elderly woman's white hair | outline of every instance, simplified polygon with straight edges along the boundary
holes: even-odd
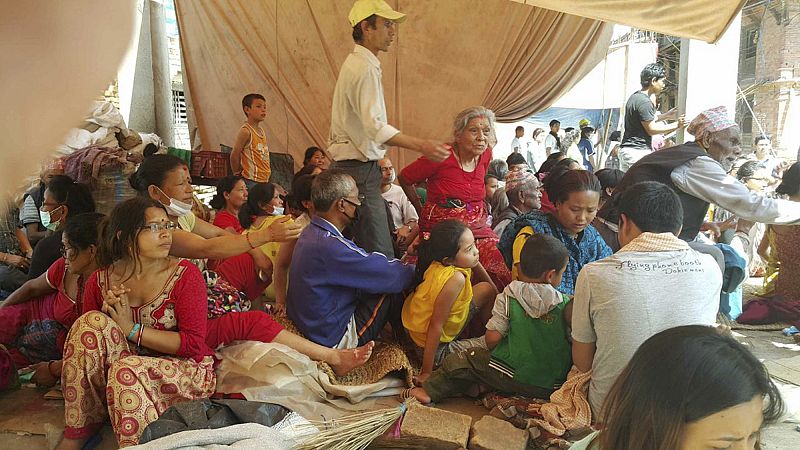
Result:
[[[495,115],[493,111],[482,106],[473,106],[459,112],[456,117],[453,124],[453,136],[456,140],[460,136],[471,120],[479,117],[483,117],[487,119],[490,125],[489,146],[493,147],[497,142],[494,123],[495,121]]]

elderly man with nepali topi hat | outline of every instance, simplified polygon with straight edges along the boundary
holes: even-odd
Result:
[[[702,112],[692,120],[687,129],[695,137],[694,141],[649,154],[631,167],[617,187],[616,192],[622,192],[630,186],[641,181],[658,181],[672,188],[680,197],[684,218],[680,238],[691,243],[696,239],[711,202],[747,221],[775,224],[800,224],[800,203],[771,198],[751,191],[743,184],[727,173],[742,152],[740,145],[741,136],[739,127],[731,119],[725,107],[720,106]],[[606,203],[598,214],[606,230],[598,229],[612,249],[620,248],[615,236],[619,217],[617,205],[611,201]]]

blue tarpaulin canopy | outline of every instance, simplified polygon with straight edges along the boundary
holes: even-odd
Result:
[[[598,133],[601,138],[605,138],[605,131],[607,128],[609,134],[618,128],[620,117],[620,111],[618,108],[596,109],[564,108],[562,107],[551,107],[526,119],[525,122],[530,123],[534,126],[543,128],[548,131],[549,122],[554,119],[559,120],[561,124],[561,128],[565,128],[569,127],[578,128],[580,120],[588,119],[592,127],[598,130]],[[610,125],[608,122],[610,117]]]

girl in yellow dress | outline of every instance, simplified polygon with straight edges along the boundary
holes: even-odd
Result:
[[[479,254],[473,234],[463,222],[451,218],[434,225],[429,237],[423,237],[418,249],[418,262],[416,268],[418,287],[405,301],[402,312],[403,324],[422,356],[421,370],[414,383],[421,385],[431,374],[436,365],[453,351],[477,345],[482,347],[480,338],[463,342],[455,341],[472,316],[478,314],[484,325],[490,317],[497,290],[479,260]]]

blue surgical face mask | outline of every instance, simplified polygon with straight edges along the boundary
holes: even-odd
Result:
[[[273,207],[273,211],[272,211],[271,215],[275,216],[279,216],[284,214],[284,208],[282,207]]]
[[[39,211],[40,219],[42,226],[51,231],[57,231],[61,224],[61,219],[51,223],[52,213],[64,207],[63,205],[56,208],[51,211],[45,211],[41,210]]]

